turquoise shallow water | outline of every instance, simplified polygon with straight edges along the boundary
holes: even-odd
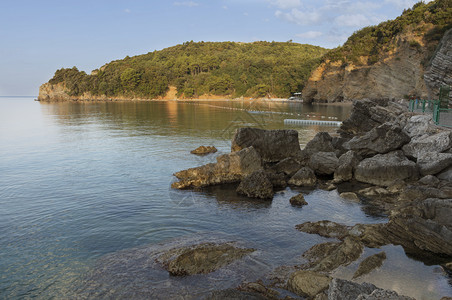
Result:
[[[137,257],[143,247],[152,254],[172,243],[210,239],[233,240],[258,249],[258,254],[249,262],[256,278],[279,265],[299,263],[301,254],[311,246],[326,239],[298,232],[293,228],[298,223],[327,219],[348,224],[385,222],[384,216],[374,214],[364,206],[341,199],[335,191],[306,191],[307,206],[301,209],[291,207],[287,200],[299,191],[288,189],[278,193],[272,202],[251,201],[236,196],[233,187],[215,187],[202,192],[178,191],[169,189],[175,171],[212,162],[215,156],[229,151],[231,137],[235,129],[242,126],[252,126],[271,129],[284,128],[283,120],[287,118],[309,118],[321,120],[344,120],[350,112],[349,106],[309,106],[297,103],[210,102],[192,103],[160,102],[70,103],[39,103],[30,98],[0,98],[0,298],[11,299],[27,298],[128,297],[132,288],[146,291],[148,285],[152,286],[152,296],[166,298],[168,287],[176,287],[186,295],[202,296],[210,289],[227,287],[241,281],[241,271],[177,281],[156,269],[149,278],[132,275],[142,272]],[[450,280],[439,266],[429,266],[406,257],[400,247],[387,247],[388,261],[381,269],[362,279],[386,288],[391,288],[419,299],[432,299],[452,294]],[[302,146],[319,131],[336,131],[333,127],[297,127]],[[200,145],[214,145],[220,150],[217,154],[199,158],[188,153]],[[112,273],[124,272],[120,259],[125,253],[130,258],[127,262],[129,272],[120,280],[95,271],[104,269]],[[348,279],[355,265],[339,270],[337,275]],[[105,294],[91,294],[92,286],[101,287]],[[376,250],[368,249],[365,254],[372,254]]]

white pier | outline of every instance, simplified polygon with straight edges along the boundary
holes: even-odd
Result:
[[[311,125],[330,126],[341,126],[342,122],[338,121],[330,121],[310,120],[290,119],[285,119],[284,122],[285,125]]]

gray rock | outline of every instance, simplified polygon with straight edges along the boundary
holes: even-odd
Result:
[[[406,134],[410,137],[412,138],[422,136],[428,133],[430,133],[430,129],[434,124],[432,119],[432,115],[416,115],[411,117],[408,121],[406,125],[403,129]]]
[[[159,257],[158,260],[169,273],[174,276],[181,276],[197,274],[206,274],[215,271],[255,251],[254,249],[248,249],[238,248],[228,243],[221,244],[205,243],[197,245],[173,249],[166,252]]]
[[[420,184],[433,187],[437,187],[440,182],[440,180],[436,177],[432,175],[429,175],[422,177],[419,181]]]
[[[452,167],[450,167],[448,168],[437,175],[437,178],[441,180],[452,181]]]
[[[332,137],[326,132],[320,132],[316,134],[316,135],[312,140],[308,142],[303,150],[303,153],[309,157],[313,154],[319,152],[334,152],[335,150],[332,143]]]
[[[367,274],[383,265],[384,260],[386,260],[386,253],[384,252],[380,252],[380,253],[370,256],[363,260],[360,264],[356,272],[354,273],[353,278],[354,279]]]
[[[249,147],[237,152],[235,152],[217,157],[217,163],[212,163],[202,166],[181,171],[174,174],[179,180],[171,185],[172,188],[182,189],[203,187],[217,184],[238,182],[255,171],[262,170],[262,162],[260,157],[256,150],[252,147]]]
[[[415,201],[406,206],[400,208],[391,215],[390,220],[385,227],[389,238],[393,244],[402,245],[407,252],[414,253],[430,252],[442,255],[452,256],[452,220],[450,217],[452,214],[452,201],[449,199],[425,199],[427,200]]]
[[[232,140],[231,150],[235,152],[251,146],[256,150],[265,162],[278,162],[286,158],[295,157],[301,153],[298,137],[298,132],[295,130],[266,130],[255,128],[251,128],[241,128],[237,130]]]
[[[360,284],[345,280],[334,278],[331,283],[328,290],[328,300],[355,300],[361,295],[369,295],[378,288],[374,285],[369,283],[364,283]]]
[[[240,194],[252,198],[268,199],[272,199],[274,195],[273,186],[269,179],[268,179],[264,170],[260,170],[254,172],[243,179],[239,185],[236,191]]]
[[[324,291],[328,289],[332,278],[330,277],[316,272],[300,270],[293,273],[290,276],[287,284],[288,290],[302,297],[307,297],[311,298]]]
[[[293,158],[286,158],[278,163],[272,167],[273,170],[279,173],[283,173],[291,177],[292,176],[299,170],[302,166],[298,161]]]
[[[414,180],[418,178],[418,170],[416,164],[405,157],[401,151],[396,151],[386,154],[379,154],[371,158],[365,159],[358,164],[355,173],[356,180],[363,182],[381,186],[388,186],[393,182],[397,180]]]
[[[311,187],[315,186],[317,182],[317,179],[313,170],[307,167],[303,167],[290,179],[288,183],[292,185],[298,186],[302,186]]]
[[[430,136],[426,135],[414,138],[407,144],[402,147],[404,154],[408,157],[418,158],[424,154],[436,152],[436,153],[440,153],[445,151],[451,148],[452,144],[451,132],[447,130],[446,130]]]
[[[376,289],[369,295],[362,294],[357,297],[356,300],[407,300],[414,300],[416,299],[410,297],[399,295],[394,291],[385,290],[381,289]]]
[[[404,133],[400,127],[391,123],[385,123],[373,129],[361,136],[357,136],[351,139],[345,146],[359,154],[359,155],[368,157],[377,154],[384,154],[398,149],[410,141],[410,137],[405,133]]]
[[[333,175],[336,170],[338,166],[339,162],[338,158],[336,156],[335,152],[318,152],[313,154],[310,158],[309,162],[309,166],[316,174],[321,175]]]
[[[191,151],[190,153],[192,154],[199,155],[206,155],[212,153],[216,153],[217,151],[216,147],[212,146],[201,146],[196,149]]]
[[[349,139],[341,137],[333,137],[332,140],[332,146],[334,147],[337,157],[339,157],[346,153],[349,150],[345,148],[344,149],[344,144],[349,141]]]
[[[265,173],[266,176],[273,186],[273,188],[283,188],[287,187],[287,181],[286,177],[284,173],[278,173],[274,171],[270,170],[265,171]]]
[[[341,193],[340,196],[341,198],[355,202],[360,202],[360,200],[356,193],[350,192],[343,192],[345,193]]]
[[[357,166],[361,160],[361,157],[355,153],[356,152],[350,150],[341,156],[339,158],[338,162],[338,166],[334,174],[334,182],[340,182],[352,180],[354,172]]]
[[[299,194],[290,198],[290,204],[294,206],[304,206],[309,204],[306,202],[302,193]]]
[[[430,153],[423,153],[418,156],[417,163],[421,175],[425,176],[426,175],[433,175],[438,173],[452,165],[452,154],[446,153],[442,153],[432,152]]]

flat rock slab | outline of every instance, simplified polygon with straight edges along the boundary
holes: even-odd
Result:
[[[158,259],[171,275],[176,276],[181,276],[199,274],[206,274],[215,271],[255,251],[254,249],[248,249],[238,248],[228,243],[221,244],[206,243],[198,245],[170,250],[162,255]]]

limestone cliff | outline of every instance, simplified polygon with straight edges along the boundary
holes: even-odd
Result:
[[[439,88],[443,85],[452,85],[452,28],[446,32],[439,45],[425,73],[424,78],[430,93],[431,94],[436,96],[439,92]]]
[[[356,99],[371,98],[380,98],[401,99],[409,96],[428,97],[428,90],[423,78],[425,72],[423,64],[429,54],[422,37],[404,34],[397,37],[395,44],[398,46],[391,52],[386,54],[377,63],[370,65],[367,64],[358,66],[351,63],[341,61],[325,61],[314,71],[310,77],[306,86],[303,91],[303,96],[306,101],[327,102],[347,101]],[[432,70],[432,74],[437,74],[436,70]]]

